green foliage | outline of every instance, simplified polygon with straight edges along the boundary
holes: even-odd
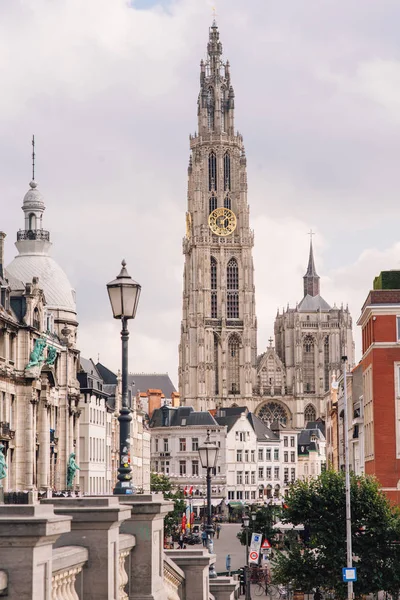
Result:
[[[158,492],[163,492],[164,498],[173,502],[175,508],[166,515],[164,521],[164,531],[165,535],[171,535],[175,527],[180,525],[181,519],[186,507],[183,491],[179,490],[174,492],[170,480],[166,475],[162,474],[151,473],[151,479],[150,483],[151,487],[151,491]]]
[[[281,512],[281,507],[270,504],[260,508],[258,505],[253,505],[248,512],[257,514],[254,522],[250,515],[249,528],[249,542],[250,542],[252,533],[254,532],[263,534],[273,546],[277,531],[273,529],[274,522],[278,519]],[[246,532],[244,528],[236,535],[243,546],[246,544]]]
[[[390,271],[382,271],[379,276],[374,278],[373,287],[374,290],[400,289],[400,270],[392,270]]]
[[[305,591],[318,587],[335,590],[335,598],[345,598],[347,587],[342,581],[341,569],[346,565],[346,540],[345,479],[344,474],[326,470],[317,478],[304,481],[299,480],[292,485],[286,502],[287,508],[283,511],[282,520],[296,525],[303,524],[304,530],[297,541],[292,541],[286,551],[277,553],[274,564],[274,577],[283,583],[292,582],[296,587]],[[351,476],[351,503],[352,525],[353,559],[358,571],[358,580],[354,585],[355,596],[385,590],[400,589],[400,550],[393,546],[393,541],[400,538],[400,520],[397,512],[393,509],[381,491],[375,479],[368,477]]]

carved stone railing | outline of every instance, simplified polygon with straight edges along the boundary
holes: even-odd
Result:
[[[127,574],[131,572],[130,565],[126,569],[126,564],[129,560],[132,549],[135,545],[136,541],[134,536],[129,534],[119,534],[119,560],[118,564],[119,566],[119,600],[128,600],[129,597],[125,589],[129,581],[129,576]]]
[[[88,560],[88,549],[80,546],[66,546],[53,550],[52,565],[52,592],[51,596],[52,600],[83,600],[81,574],[83,566]]]
[[[164,577],[164,581],[167,594],[166,596],[167,600],[181,600],[184,596],[184,591],[185,575],[183,571],[170,559],[164,555],[163,571]]]

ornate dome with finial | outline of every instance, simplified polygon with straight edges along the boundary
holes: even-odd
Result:
[[[17,282],[30,283],[33,277],[39,277],[39,285],[44,291],[47,307],[51,309],[65,311],[76,314],[76,308],[75,293],[65,273],[55,260],[49,254],[51,246],[49,231],[42,229],[42,219],[45,206],[43,196],[37,188],[37,184],[33,179],[30,184],[30,188],[24,197],[22,209],[25,215],[25,228],[18,231],[16,246],[18,250],[18,254],[6,269],[6,274],[9,278],[11,288],[21,284]]]

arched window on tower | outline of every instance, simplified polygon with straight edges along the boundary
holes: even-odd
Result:
[[[210,276],[211,282],[210,280],[211,288],[211,318],[217,318],[217,262],[215,258],[211,256],[210,265]]]
[[[326,337],[324,341],[324,387],[325,391],[329,391],[330,382],[329,371],[329,336],[326,336]]]
[[[228,346],[228,394],[240,394],[240,340],[237,334],[232,334],[229,339]]]
[[[213,131],[214,127],[214,112],[215,108],[214,95],[214,91],[212,87],[209,87],[207,93],[207,117],[208,129]]]
[[[229,195],[226,195],[224,199],[224,208],[227,208],[231,210],[231,199]]]
[[[226,191],[231,189],[231,178],[230,159],[230,155],[227,151],[224,155],[224,190]]]
[[[30,213],[32,214],[29,214],[29,225],[28,229],[31,230],[36,230],[37,226],[37,221],[36,216],[34,213]]]
[[[211,214],[217,207],[217,197],[214,195],[212,195],[209,200],[209,214]]]
[[[311,404],[308,404],[305,409],[304,414],[304,422],[306,427],[307,423],[314,422],[316,421],[316,411],[315,407]]]
[[[239,318],[239,275],[238,266],[237,262],[235,258],[231,258],[228,263],[227,268],[227,319],[235,319]]]
[[[218,337],[216,333],[214,333],[214,391],[215,395],[219,395],[219,342]]]
[[[259,419],[260,419],[269,426],[275,421],[276,421],[285,426],[287,425],[288,421],[288,414],[285,408],[282,404],[275,402],[269,402],[262,406],[257,415]]]
[[[303,375],[304,393],[315,393],[315,352],[314,339],[311,335],[307,335],[304,339],[303,344]]]
[[[212,151],[209,155],[208,163],[209,171],[209,191],[216,191],[217,189],[217,171],[216,156],[214,152]]]

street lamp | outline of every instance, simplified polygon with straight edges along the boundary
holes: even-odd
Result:
[[[133,494],[131,482],[132,474],[130,452],[130,423],[132,419],[130,407],[128,405],[128,344],[129,332],[127,326],[127,320],[135,318],[141,290],[141,286],[130,277],[126,269],[126,263],[124,259],[122,262],[122,268],[116,279],[107,284],[107,288],[114,318],[121,320],[122,326],[121,336],[122,344],[122,400],[118,419],[120,426],[120,439],[119,464],[117,482],[113,491],[114,494]]]
[[[206,470],[207,494],[207,524],[206,528],[209,552],[214,530],[212,524],[211,501],[211,472],[215,467],[219,450],[218,446],[210,440],[210,432],[208,429],[207,433],[207,437],[203,445],[198,447],[199,456],[202,467]],[[214,565],[210,565],[209,575],[210,579],[218,576],[215,572]]]
[[[246,555],[245,578],[245,600],[251,600],[250,591],[250,581],[249,558],[249,531],[250,517],[248,513],[243,514],[243,524],[245,529],[246,537]]]

